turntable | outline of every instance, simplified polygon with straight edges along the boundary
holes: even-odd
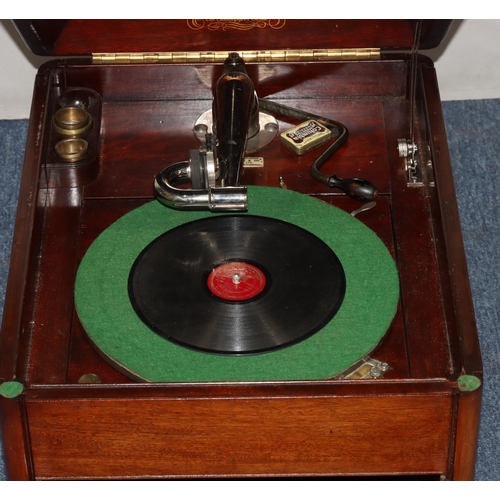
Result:
[[[51,61],[40,68],[36,79],[0,346],[0,404],[8,473],[11,479],[92,479],[115,478],[381,476],[469,479],[473,476],[481,394],[482,368],[436,77],[431,61],[417,52],[440,44],[449,26],[449,21],[245,20],[15,21],[33,52],[58,56],[85,56]]]

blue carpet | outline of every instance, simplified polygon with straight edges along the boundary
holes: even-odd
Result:
[[[12,235],[14,227],[18,195],[28,124],[28,120],[18,120],[6,121],[0,120],[0,175],[2,179],[0,183],[0,319],[3,315],[4,302],[12,241]],[[2,443],[0,438],[0,480],[6,480],[6,474]]]
[[[485,375],[482,412],[475,480],[500,480],[500,394],[497,389],[500,385],[500,336],[497,329],[500,322],[500,193],[497,189],[496,176],[500,171],[500,162],[497,143],[500,126],[500,99],[489,100],[444,102],[443,106],[449,142],[472,290],[483,359]],[[0,184],[0,317],[2,313],[16,203],[28,121],[0,121],[0,170],[2,177]],[[5,467],[0,443],[0,480],[6,480]]]
[[[444,102],[443,106],[464,240],[484,367],[484,384],[476,476],[476,480],[500,480],[500,392],[500,337],[498,327],[500,320],[500,195],[496,176],[500,170],[498,150],[500,123],[500,99]]]

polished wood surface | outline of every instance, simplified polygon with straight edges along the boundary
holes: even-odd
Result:
[[[408,135],[407,64],[406,57],[369,62],[248,64],[258,95],[344,122],[351,133],[348,142],[323,170],[345,177],[361,176],[375,183],[381,191],[376,208],[357,217],[378,234],[396,260],[401,279],[401,301],[395,320],[373,357],[388,363],[391,369],[382,380],[195,384],[136,384],[99,357],[88,341],[73,307],[73,286],[78,263],[96,236],[123,214],[153,199],[152,180],[157,172],[172,163],[186,159],[190,150],[199,146],[191,130],[197,117],[211,106],[211,87],[222,69],[215,65],[93,66],[84,61],[52,62],[42,68],[36,82],[0,346],[0,381],[19,380],[26,388],[16,400],[2,400],[2,425],[9,477],[19,479],[273,475],[436,474],[451,479],[471,479],[473,472],[481,391],[461,392],[456,381],[463,374],[483,376],[435,73],[429,60],[420,59],[419,138],[430,143],[432,164],[425,167],[423,185],[408,187],[402,159],[397,156],[396,141]],[[50,123],[55,110],[74,88],[91,90],[100,96],[91,134],[95,155],[78,164],[60,167],[52,157],[55,138]],[[349,212],[361,204],[312,180],[307,172],[317,150],[299,158],[275,140],[256,154],[265,158],[264,169],[245,169],[242,183],[277,186],[280,175],[290,189],[309,194]],[[80,375],[96,372],[103,385],[77,385]],[[279,116],[280,129],[296,124]]]
[[[227,476],[262,475],[342,475],[354,471],[365,474],[445,473],[449,433],[450,397],[432,396],[408,396],[386,397],[375,396],[346,398],[224,398],[179,400],[175,399],[89,400],[60,400],[56,403],[34,400],[28,401],[28,410],[31,420],[30,430],[36,477],[45,479],[58,477],[87,478],[102,477],[103,473],[112,477]]]
[[[159,19],[145,20],[80,19],[76,20],[16,20],[15,24],[33,52],[40,55],[70,56],[104,52],[139,52],[230,51],[284,49],[364,48],[409,49],[413,46],[415,20],[400,20],[394,19],[374,20],[278,19],[235,19],[216,20],[190,19],[163,20]],[[434,48],[441,42],[450,25],[451,20],[424,20],[422,24],[421,48]]]

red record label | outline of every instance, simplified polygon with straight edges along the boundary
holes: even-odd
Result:
[[[216,267],[208,276],[207,284],[210,291],[219,298],[231,301],[243,301],[251,299],[255,297],[262,292],[266,284],[266,278],[263,272],[255,266],[245,262],[229,262]]]

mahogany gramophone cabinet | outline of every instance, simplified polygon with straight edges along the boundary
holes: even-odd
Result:
[[[455,480],[473,478],[481,398],[482,367],[438,86],[432,62],[417,51],[438,46],[451,24],[447,20],[22,20],[14,23],[34,53],[59,57],[43,65],[36,76],[0,342],[0,409],[7,470],[10,479],[198,478],[265,477],[418,477]],[[151,314],[161,313],[160,327],[147,309],[151,301],[159,301]]]

